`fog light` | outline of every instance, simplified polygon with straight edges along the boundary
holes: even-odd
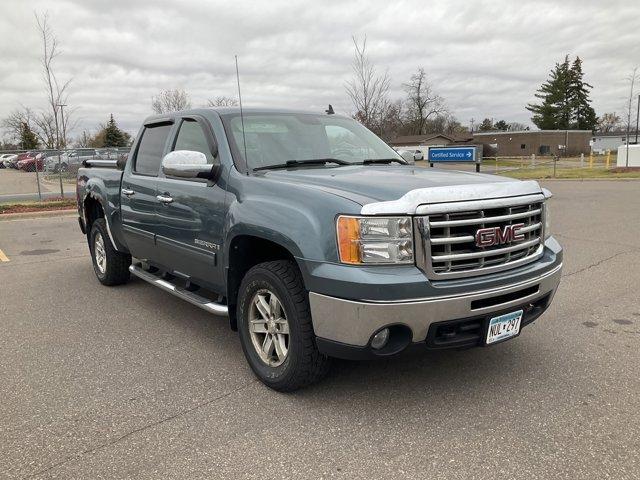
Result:
[[[371,347],[377,350],[382,348],[386,345],[389,338],[389,333],[390,333],[388,328],[384,328],[375,335],[371,341]]]

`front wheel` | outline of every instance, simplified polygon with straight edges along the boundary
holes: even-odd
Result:
[[[307,293],[300,273],[296,265],[289,261],[272,261],[260,264],[252,268],[245,276],[240,287],[237,312],[239,334],[243,350],[249,364],[256,375],[266,386],[279,391],[292,391],[318,381],[327,373],[331,360],[317,350],[313,329]]]
[[[94,221],[89,235],[89,245],[94,271],[99,281],[104,285],[111,286],[126,283],[130,277],[129,267],[131,264],[131,256],[127,254],[115,250],[110,240],[106,226],[106,222],[104,218],[99,218]]]

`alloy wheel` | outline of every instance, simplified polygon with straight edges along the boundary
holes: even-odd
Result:
[[[104,275],[106,271],[107,266],[106,253],[104,241],[102,234],[99,232],[97,232],[94,239],[94,252],[96,265],[100,273],[100,274]]]
[[[267,289],[260,289],[252,298],[249,311],[249,323],[248,328],[254,348],[260,359],[269,366],[274,367],[280,366],[287,358],[289,346],[289,324],[281,302],[273,292]]]

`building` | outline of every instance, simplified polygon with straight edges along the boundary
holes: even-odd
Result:
[[[484,147],[485,156],[529,156],[533,154],[538,155],[569,155],[590,154],[591,146],[592,131],[588,130],[533,130],[529,131],[473,132],[474,143],[481,143]]]
[[[626,132],[598,132],[593,135],[591,141],[591,151],[595,154],[604,154],[608,151],[616,151],[619,146],[626,145]],[[630,145],[635,144],[635,132],[630,135]]]
[[[409,147],[420,149],[420,147],[435,146],[442,146],[454,144],[464,144],[473,142],[473,136],[469,134],[465,135],[456,135],[439,133],[435,134],[416,135],[400,136],[388,143],[394,148]]]

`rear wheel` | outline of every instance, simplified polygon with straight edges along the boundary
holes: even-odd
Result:
[[[318,381],[327,373],[330,363],[330,359],[318,351],[315,342],[307,293],[300,273],[295,264],[289,261],[273,261],[260,264],[252,268],[245,276],[240,287],[237,312],[239,333],[243,350],[249,364],[256,375],[264,384],[278,391],[292,391]]]
[[[99,218],[94,221],[89,236],[89,244],[94,270],[99,281],[104,285],[111,286],[126,283],[130,277],[129,267],[131,264],[131,255],[116,251],[111,243],[106,226],[106,222],[104,218]]]

